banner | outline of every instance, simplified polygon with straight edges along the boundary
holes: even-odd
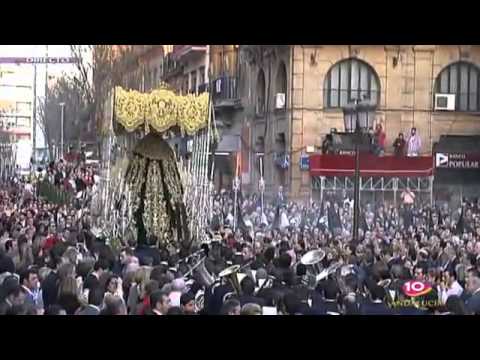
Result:
[[[435,167],[442,169],[450,169],[473,170],[478,170],[480,167],[480,154],[449,153],[435,153]]]

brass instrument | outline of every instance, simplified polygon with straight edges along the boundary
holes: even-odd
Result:
[[[205,293],[203,290],[199,290],[195,296],[194,303],[195,303],[196,311],[199,311],[203,309],[205,304]]]
[[[184,262],[186,263],[194,261],[194,265],[191,266],[189,271],[184,274],[184,279],[187,280],[187,278],[192,277],[194,280],[199,282],[202,286],[206,288],[212,285],[216,281],[215,276],[209,273],[205,266],[205,262],[206,256],[204,256],[204,250],[202,249],[181,260],[180,262]]]
[[[355,274],[355,272],[354,265],[350,264],[351,265],[345,265],[340,268],[340,276],[342,277],[346,277],[350,275]]]
[[[260,291],[264,289],[271,288],[273,287],[274,283],[277,279],[277,278],[271,275],[269,275],[268,274],[267,279],[263,279],[262,278],[263,282],[259,282],[259,286],[255,288],[255,296],[257,296]],[[281,283],[284,285],[286,284],[282,281]]]
[[[334,263],[326,269],[324,269],[321,273],[316,276],[316,281],[319,282],[326,279],[330,276],[337,273],[338,270],[342,268],[342,264],[340,263]]]
[[[300,263],[306,266],[306,275],[304,281],[303,281],[309,288],[314,289],[317,285],[317,276],[322,273],[323,268],[321,263],[324,258],[326,254],[324,250],[320,249],[315,249],[317,250],[312,250],[308,252],[302,256],[299,262]]]
[[[232,292],[227,293],[223,298],[223,302],[227,301],[230,298],[235,295],[241,295],[242,291],[241,290],[239,274],[239,270],[241,269],[240,265],[233,265],[229,267],[220,272],[219,277],[221,279],[226,279],[230,284],[233,287],[234,291]]]
[[[318,250],[312,250],[303,255],[300,261],[300,263],[306,266],[307,266],[307,273],[311,273],[309,274],[316,276],[321,273],[322,269],[321,262],[324,259],[325,255],[325,251],[321,249],[316,249]]]

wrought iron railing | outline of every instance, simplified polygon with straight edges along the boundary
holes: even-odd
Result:
[[[238,99],[238,78],[231,76],[222,76],[214,80],[212,86],[213,95],[214,99],[223,100],[233,100]]]

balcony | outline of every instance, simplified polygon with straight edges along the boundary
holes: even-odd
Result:
[[[230,76],[222,76],[213,81],[212,88],[213,94],[214,104],[216,108],[241,108],[241,101],[238,94],[238,78]]]
[[[172,54],[169,54],[164,57],[163,64],[162,78],[168,78],[177,74],[181,73],[182,69],[182,67],[175,59]]]
[[[189,56],[201,54],[202,55],[206,53],[207,47],[206,45],[174,45],[173,49],[173,53],[172,53],[175,58],[179,60],[185,56]]]

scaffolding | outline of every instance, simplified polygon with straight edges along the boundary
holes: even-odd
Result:
[[[424,194],[428,195],[431,207],[433,204],[433,176],[428,176],[424,177],[360,177],[360,202],[361,200],[362,192],[380,192],[384,194],[389,193],[393,195],[393,201],[395,206],[397,206],[397,202],[401,193],[408,188],[413,192],[417,194]],[[320,195],[320,202],[323,202],[324,198],[325,192],[335,192],[340,191],[353,192],[354,188],[354,177],[324,176],[316,176],[312,178],[312,187],[314,191],[319,191]]]

